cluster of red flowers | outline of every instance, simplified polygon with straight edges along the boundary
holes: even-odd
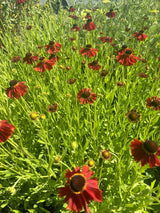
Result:
[[[84,208],[87,213],[90,213],[88,206],[91,200],[95,201],[102,202],[102,192],[99,188],[97,178],[91,178],[93,173],[88,166],[84,165],[81,173],[79,167],[76,167],[72,172],[67,169],[65,176],[67,180],[64,187],[59,188],[59,197],[65,197],[64,202],[69,202],[67,208],[70,211],[80,212]],[[142,142],[135,138],[131,143],[131,153],[136,163],[141,162],[141,167],[148,163],[151,168],[155,166],[160,166],[160,161],[157,156],[160,156],[160,148],[156,142],[152,140],[146,140]],[[38,63],[33,66],[34,70],[41,73],[52,70],[53,66],[59,61],[60,57],[56,54],[60,52],[62,46],[59,42],[49,41],[49,44],[44,46],[46,54],[51,54],[47,57],[39,57],[38,54],[27,52],[22,62],[31,65],[38,61]],[[116,59],[121,65],[128,66],[132,66],[138,62],[146,63],[146,60],[141,57],[134,54],[132,48],[129,48],[124,44],[121,49],[117,51]],[[10,86],[5,90],[7,97],[14,99],[18,99],[25,96],[28,90],[28,87],[24,81],[20,82],[16,80],[12,80],[9,82]],[[88,68],[94,70],[100,70],[101,66],[96,58],[98,54],[99,50],[95,48],[92,48],[92,44],[87,44],[84,48],[80,47],[79,54],[86,57],[86,61],[95,56],[95,58],[88,64]],[[91,92],[91,88],[85,88],[78,91],[76,99],[82,104],[93,104],[97,99],[97,95],[93,92]],[[4,142],[9,139],[15,130],[15,127],[6,120],[2,120],[0,123],[0,143]],[[153,107],[153,110],[160,110],[160,98],[154,96],[147,99],[146,107]],[[125,115],[130,122],[135,123],[140,120],[140,113],[134,109],[130,109]],[[92,17],[90,13],[85,16],[86,22],[82,28],[88,31],[96,30],[96,25],[92,21]],[[142,30],[133,34],[133,37],[139,41],[144,41],[148,36]],[[58,109],[59,106],[56,102],[48,105],[47,111],[54,114]],[[113,46],[116,44],[111,44],[114,39],[110,37],[102,36],[98,39],[103,43],[107,43]],[[106,13],[106,16],[110,18],[116,17],[116,13],[111,8],[110,11]],[[76,32],[80,31],[80,27],[76,24],[73,24],[71,31]],[[110,159],[112,157],[106,149],[102,154],[103,157]],[[14,56],[11,60],[11,62],[15,63],[21,60],[21,56]],[[100,72],[100,77],[104,78],[108,73],[107,69]],[[67,81],[70,86],[76,82],[76,78],[72,78]],[[119,87],[125,87],[125,83],[119,81],[115,84]],[[73,14],[77,10],[71,6],[68,12]],[[147,74],[143,73],[139,73],[139,77],[147,78]],[[82,70],[85,69],[86,62],[82,60]],[[18,0],[16,4],[21,4],[27,0]],[[69,17],[76,19],[79,17],[70,14]],[[72,68],[69,66],[65,66],[65,69],[69,71]],[[76,39],[69,36],[69,41],[73,41]],[[25,29],[29,30],[33,27],[30,25]],[[44,47],[39,44],[38,49],[42,49]],[[127,33],[131,28],[126,28]],[[77,50],[76,46],[71,49]],[[147,27],[143,27],[143,29],[147,29]],[[156,58],[160,61],[160,57]],[[65,58],[69,59],[70,57]]]

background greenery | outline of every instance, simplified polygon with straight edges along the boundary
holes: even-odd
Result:
[[[99,186],[103,193],[103,203],[92,202],[89,206],[91,213],[102,212],[138,213],[159,212],[160,204],[159,199],[160,195],[159,184],[160,173],[159,168],[150,169],[147,165],[141,168],[132,158],[129,145],[135,137],[141,140],[152,139],[160,145],[160,123],[159,112],[145,106],[148,97],[155,96],[159,97],[159,73],[157,69],[160,44],[159,40],[160,36],[159,30],[160,12],[150,12],[159,9],[159,1],[140,1],[131,0],[127,1],[118,1],[117,5],[112,2],[112,7],[116,13],[116,18],[110,19],[106,18],[105,13],[109,11],[111,7],[110,3],[100,5],[98,11],[90,11],[97,28],[92,32],[85,32],[82,28],[85,22],[84,17],[87,11],[81,7],[75,6],[78,20],[71,19],[67,10],[61,10],[57,16],[48,3],[44,7],[30,1],[20,5],[12,4],[13,1],[3,1],[1,5],[1,28],[1,45],[2,43],[0,62],[1,69],[0,76],[1,80],[0,95],[0,116],[1,120],[7,120],[17,128],[11,138],[4,143],[0,144],[0,212],[28,212],[32,213],[55,212],[67,212],[65,209],[68,204],[63,204],[63,199],[58,198],[58,188],[65,185],[64,174],[67,168],[73,169],[77,166],[82,167],[90,159],[95,160],[95,165],[92,169],[95,173],[95,177],[99,177]],[[46,71],[42,74],[35,71],[32,65],[23,64],[22,59],[28,51],[41,56],[49,57],[44,48],[38,50],[38,45],[46,45],[51,40],[55,40],[62,44],[62,49],[59,54],[60,59],[50,72]],[[124,67],[115,60],[116,52],[124,43],[133,49],[137,56],[141,54],[147,61],[146,65],[139,60],[133,67]],[[100,50],[96,57],[103,69],[109,70],[109,74],[104,78],[100,78],[100,71],[92,71],[86,65],[93,60],[79,54],[80,47],[84,47],[87,43]],[[14,79],[21,82],[25,80],[28,90],[26,95],[17,100],[8,99],[4,90],[9,87],[9,81]],[[81,105],[76,99],[77,93],[85,87],[97,94],[97,100],[93,105]],[[129,122],[125,115],[130,109],[135,109],[141,113],[140,121],[134,124]],[[137,42],[132,36],[133,32],[141,30],[145,26],[149,26],[145,33],[149,36],[145,42]],[[106,36],[111,36],[117,47],[113,47],[107,43],[103,44],[98,39],[102,30]],[[112,154],[112,158],[108,163],[100,158],[101,149],[108,149]],[[48,105],[55,102],[59,105],[57,112],[50,114],[47,110]],[[30,114],[35,111],[40,115],[44,114],[47,118],[34,120],[30,119]],[[77,33],[70,30],[74,23],[77,23],[81,30]],[[16,63],[11,63],[11,58],[20,55],[22,60]],[[67,84],[67,79],[76,78],[76,83],[72,85]],[[124,82],[126,87],[120,88],[115,84],[119,81]],[[147,73],[148,77],[144,79],[137,76],[142,72]],[[85,73],[81,68],[81,63],[84,59],[86,63]],[[70,42],[68,37],[75,37],[77,41]],[[56,156],[61,156],[58,164],[54,160]],[[72,46],[76,46],[78,50],[73,52]],[[69,71],[65,69],[66,65],[72,67]],[[25,30],[28,25],[32,26],[31,30]],[[126,27],[131,28],[129,32],[124,31]],[[150,70],[145,70],[147,65]],[[147,21],[142,17],[148,17]]]

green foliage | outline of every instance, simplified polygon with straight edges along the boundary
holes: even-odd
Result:
[[[115,19],[106,19],[105,13],[110,9],[111,4],[102,4],[98,10],[90,12],[97,27],[95,32],[86,32],[82,30],[76,33],[70,30],[75,22],[81,29],[84,24],[84,10],[77,8],[76,14],[80,18],[76,20],[70,19],[68,11],[62,9],[59,14],[55,15],[50,5],[41,6],[32,4],[28,1],[19,7],[12,1],[3,1],[0,16],[4,18],[1,27],[3,33],[0,38],[2,43],[0,62],[1,67],[0,78],[2,79],[0,91],[1,102],[0,109],[0,120],[7,120],[17,128],[11,138],[0,145],[0,212],[26,212],[33,213],[66,212],[66,205],[58,196],[58,188],[65,184],[64,172],[68,169],[72,169],[77,166],[82,167],[90,159],[95,160],[95,165],[92,169],[98,179],[100,188],[103,192],[103,203],[92,202],[89,206],[91,213],[99,212],[118,213],[158,213],[160,204],[159,175],[159,170],[154,169],[150,170],[147,165],[141,168],[133,159],[130,153],[130,143],[135,137],[141,140],[152,139],[158,143],[160,139],[159,130],[160,123],[159,112],[145,106],[148,97],[159,96],[159,80],[154,77],[159,77],[157,56],[158,57],[160,44],[158,40],[159,36],[159,25],[160,19],[158,14],[149,12],[158,8],[158,4],[153,1],[144,4],[140,1],[131,0],[127,5],[120,1],[112,5],[117,15]],[[51,71],[46,71],[42,74],[35,71],[32,66],[21,62],[27,52],[48,58],[49,54],[44,49],[38,49],[38,45],[46,46],[52,39],[62,44],[62,49],[58,55],[60,59]],[[136,55],[141,54],[147,61],[146,65],[140,61],[131,67],[123,67],[115,60],[116,52],[124,43],[133,49]],[[84,47],[87,43],[99,49],[97,59],[103,68],[109,71],[108,75],[104,78],[100,78],[100,71],[92,71],[86,66],[91,60],[79,54],[80,47]],[[12,100],[6,96],[5,89],[9,87],[9,81],[15,79],[20,82],[25,81],[28,88],[27,94],[19,99]],[[91,88],[98,98],[94,104],[81,105],[76,99],[77,93],[84,88]],[[148,36],[146,41],[140,43],[133,38],[129,39],[135,31],[139,31],[144,25],[150,28],[145,32]],[[130,123],[125,115],[130,109],[135,109],[140,112],[140,121],[136,123]],[[107,43],[101,44],[98,38],[101,31],[107,36],[112,37],[117,45],[115,49]],[[111,161],[102,161],[100,154],[101,149],[108,149],[112,154]],[[47,110],[48,104],[58,103],[58,111],[50,114]],[[43,119],[31,120],[30,114],[35,111],[40,115],[44,114],[47,118]],[[21,61],[16,63],[11,62],[12,57],[20,55]],[[139,72],[146,72],[149,77],[143,79],[138,77]],[[67,79],[76,78],[76,83],[72,85],[67,84]],[[81,65],[82,60],[86,61],[85,73],[82,72]],[[119,81],[125,82],[125,87],[120,88],[115,84]],[[70,42],[68,37],[75,37],[77,41]],[[60,160],[57,164],[54,160],[56,156],[60,156]],[[76,46],[78,50],[73,52],[72,46]],[[32,26],[31,30],[25,30],[28,25]],[[130,32],[125,31],[126,27],[132,28]],[[65,66],[70,66],[71,70],[66,70]],[[149,72],[144,68],[149,65]],[[72,145],[76,141],[77,147]],[[144,20],[145,15],[149,20]]]

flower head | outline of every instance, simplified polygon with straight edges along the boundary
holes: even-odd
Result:
[[[142,72],[143,73],[139,73],[138,76],[141,78],[147,78],[148,77],[147,74]]]
[[[110,10],[107,14],[106,12],[106,16],[110,17],[108,18],[116,17],[116,13],[112,10],[114,9],[110,9]]]
[[[18,62],[19,61],[21,57],[19,56],[14,56],[11,60],[11,62]]]
[[[74,169],[71,173],[68,169],[66,172],[65,176],[67,179],[67,181],[64,187],[59,188],[59,197],[61,197],[66,196],[64,200],[64,202],[67,202],[69,199],[69,202],[67,208],[70,211],[80,212],[82,209],[83,207],[87,213],[90,213],[90,211],[87,205],[88,204],[90,203],[90,200],[101,202],[102,202],[102,192],[98,187],[98,182],[96,178],[89,178],[94,174],[91,169],[89,172],[89,167],[86,165],[84,165],[81,173],[79,167],[74,168]]]
[[[95,163],[92,159],[90,159],[87,161],[87,165],[90,167],[94,167]]]
[[[30,114],[30,118],[33,120],[36,120],[38,117],[38,113],[37,112],[33,112]]]
[[[125,49],[120,52],[119,50],[118,52],[118,56],[117,54],[116,58],[120,64],[128,66],[132,66],[133,65],[139,60],[140,60],[140,58],[135,56],[135,54],[133,54],[131,49],[133,48],[128,48],[130,49]]]
[[[20,97],[25,95],[27,91],[27,85],[26,87],[25,82],[19,82],[15,80],[11,80],[10,83],[9,81],[10,87],[5,90],[8,97],[9,97],[13,99],[15,99],[13,98],[19,99]]]
[[[26,27],[26,30],[30,30],[32,27],[33,26],[29,25]]]
[[[103,78],[107,75],[108,75],[108,71],[106,70],[102,70],[100,73],[100,77],[104,77]]]
[[[127,118],[130,122],[134,123],[138,122],[140,117],[140,113],[133,109],[129,111],[126,113]]]
[[[105,150],[101,150],[100,153],[101,158],[105,160],[110,160],[112,156],[110,152],[108,151],[110,150],[103,149]]]
[[[70,79],[66,82],[69,84],[74,84],[76,81],[76,79]]]
[[[90,13],[87,13],[85,17],[87,19],[92,19],[92,15],[91,17]]]
[[[38,60],[38,56],[32,56],[32,54],[28,52],[27,54],[26,52],[26,55],[23,59],[23,63],[27,62],[25,63],[29,64],[32,64],[36,61]]]
[[[55,65],[55,60],[51,60],[44,58],[46,57],[43,57],[39,58],[40,63],[39,61],[34,67],[34,71],[35,70],[42,73],[42,71],[43,73],[46,69],[50,71],[51,70],[53,65]]]
[[[147,107],[153,107],[154,110],[160,110],[160,98],[158,98],[155,96],[153,97],[149,97],[147,100]]]
[[[99,38],[103,43],[108,42],[106,43],[110,43],[114,40],[110,37],[99,37]]]
[[[160,161],[157,156],[158,154],[160,157],[160,148],[156,142],[151,140],[146,140],[145,142],[141,142],[137,139],[134,139],[134,141],[132,141],[130,146],[131,148],[131,152],[133,157],[136,162],[140,162],[141,160],[141,166],[143,166],[148,163],[149,163],[150,168],[154,167],[155,166],[160,166]]]
[[[20,4],[25,2],[27,0],[17,0],[16,4]]]
[[[116,82],[117,87],[124,87],[126,85],[124,83],[119,81],[120,82]]]
[[[56,112],[58,108],[58,104],[56,103],[51,104],[49,105],[47,110],[49,111],[47,112],[52,112],[50,113],[55,112]]]
[[[101,67],[101,65],[99,65],[97,60],[92,61],[94,62],[88,63],[88,67],[93,70],[99,70]]]
[[[89,103],[92,104],[95,100],[96,102],[96,99],[97,95],[95,93],[91,92],[90,93],[91,89],[83,88],[85,89],[80,90],[78,94],[77,95],[77,100],[81,102],[81,104],[85,104]]]
[[[40,117],[41,120],[43,120],[47,117],[43,114],[41,114]]]
[[[78,51],[80,52],[79,53],[83,55],[83,56],[86,55],[84,56],[94,57],[97,53],[95,52],[98,52],[98,49],[92,48],[92,47],[89,43],[88,46],[87,44],[85,48],[79,47],[82,49]]]
[[[59,61],[60,57],[55,55],[55,53],[52,53],[49,58],[50,62],[52,62],[52,65],[56,65],[54,64]]]
[[[144,41],[148,36],[142,32],[144,32],[142,29],[141,31],[137,32],[134,33],[133,36],[134,37],[139,41]]]
[[[15,127],[11,124],[9,124],[7,120],[1,120],[0,123],[0,143],[4,142],[9,138],[10,138],[15,129]]]
[[[75,31],[76,32],[80,30],[80,29],[77,24],[73,24],[73,28],[72,26],[71,31]]]
[[[72,6],[70,6],[69,11],[70,12],[74,12],[76,9]]]
[[[92,19],[88,19],[86,24],[84,24],[83,29],[88,30],[86,31],[91,31],[96,29],[96,25],[95,25],[93,21],[92,23]]]
[[[46,51],[50,54],[54,53],[59,52],[62,46],[59,42],[49,41],[49,43],[50,44],[46,45],[45,46]]]

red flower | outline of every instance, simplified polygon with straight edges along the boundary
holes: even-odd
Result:
[[[72,26],[71,30],[76,32],[80,30],[80,29],[77,24],[73,24],[73,28]]]
[[[23,3],[27,0],[17,0],[17,2],[15,3],[19,4]]]
[[[46,51],[50,54],[54,53],[59,52],[62,46],[63,45],[59,44],[59,42],[48,41],[50,42],[48,43],[50,44],[46,45],[45,46]]]
[[[0,50],[1,48],[1,43],[0,45]]]
[[[85,17],[87,19],[92,19],[92,15],[91,17],[90,13],[87,13]]]
[[[114,40],[110,37],[99,37],[99,38],[103,43],[108,42],[106,43],[110,43]]]
[[[160,166],[160,161],[157,156],[158,154],[160,157],[160,148],[155,141],[149,140],[144,141],[146,142],[141,142],[137,139],[134,139],[134,141],[132,141],[130,146],[131,148],[131,152],[133,157],[136,162],[140,162],[141,160],[141,166],[143,166],[148,163],[149,163],[150,168],[154,167],[155,166]]]
[[[55,65],[55,61],[51,60],[47,60],[45,57],[41,57],[39,60],[41,61],[35,66],[34,65],[34,70],[38,71],[39,72],[44,72],[46,69],[50,71],[51,70],[53,65]]]
[[[4,142],[9,138],[10,138],[15,129],[15,127],[11,124],[9,124],[7,120],[1,120],[0,123],[0,141],[1,143]]]
[[[18,62],[20,60],[20,56],[14,56],[11,60],[11,62]]]
[[[160,98],[158,98],[155,96],[153,97],[149,97],[147,100],[147,107],[153,107],[154,110],[160,110]]]
[[[12,80],[9,82],[10,86],[10,87],[5,90],[8,97],[12,98],[12,99],[16,98],[17,99],[21,98],[20,97],[25,95],[27,91],[27,85],[26,87],[25,82],[17,82],[16,80]]]
[[[109,18],[117,16],[116,15],[116,13],[112,11],[114,10],[112,9],[110,9],[110,12],[106,13],[106,16],[110,17]]]
[[[122,50],[121,52],[119,51],[117,56],[116,57],[116,58],[120,64],[128,66],[132,66],[134,64],[139,60],[140,60],[140,58],[135,56],[135,54],[132,54],[132,50],[131,49],[133,48],[129,48],[129,49]]]
[[[84,24],[83,29],[88,30],[86,31],[91,31],[96,29],[96,25],[92,22],[92,19],[88,19],[86,24]]]
[[[73,12],[77,9],[73,8],[73,7],[74,6],[70,6],[69,12]]]
[[[27,62],[25,63],[30,64],[32,64],[36,61],[38,60],[38,56],[32,56],[32,54],[30,53],[26,53],[26,55],[23,59],[23,63]]]
[[[74,19],[78,19],[79,17],[75,15],[70,15],[68,16]]]
[[[144,32],[142,29],[140,32],[136,32],[132,35],[139,41],[144,41],[148,36],[142,32]]]
[[[52,66],[56,64],[55,63],[59,61],[60,57],[55,55],[54,53],[52,54],[51,54],[49,58],[50,62],[52,62]]]
[[[98,63],[97,59],[96,61],[95,59],[92,63],[88,63],[88,67],[91,69],[95,70],[99,70],[101,67]]]
[[[95,51],[99,52],[98,51],[98,49],[91,48],[93,47],[89,44],[88,45],[87,44],[85,48],[79,47],[82,49],[78,51],[80,52],[79,53],[86,56],[93,57],[97,54]]]
[[[77,100],[81,102],[81,104],[85,104],[89,103],[92,104],[95,100],[96,102],[96,99],[97,95],[92,92],[91,91],[90,93],[91,89],[83,88],[85,89],[81,90],[80,91],[77,95]]]
[[[86,165],[84,165],[81,173],[79,167],[73,168],[75,169],[71,172],[68,170],[66,170],[66,172],[65,176],[67,179],[67,181],[64,187],[59,188],[59,197],[61,197],[66,196],[64,200],[64,203],[68,201],[69,199],[69,202],[67,208],[70,211],[80,212],[82,209],[83,207],[87,213],[90,213],[90,211],[87,205],[88,204],[90,203],[90,200],[101,202],[102,202],[102,192],[98,187],[98,182],[96,178],[89,178],[94,174],[91,169],[89,172],[89,167]]]

